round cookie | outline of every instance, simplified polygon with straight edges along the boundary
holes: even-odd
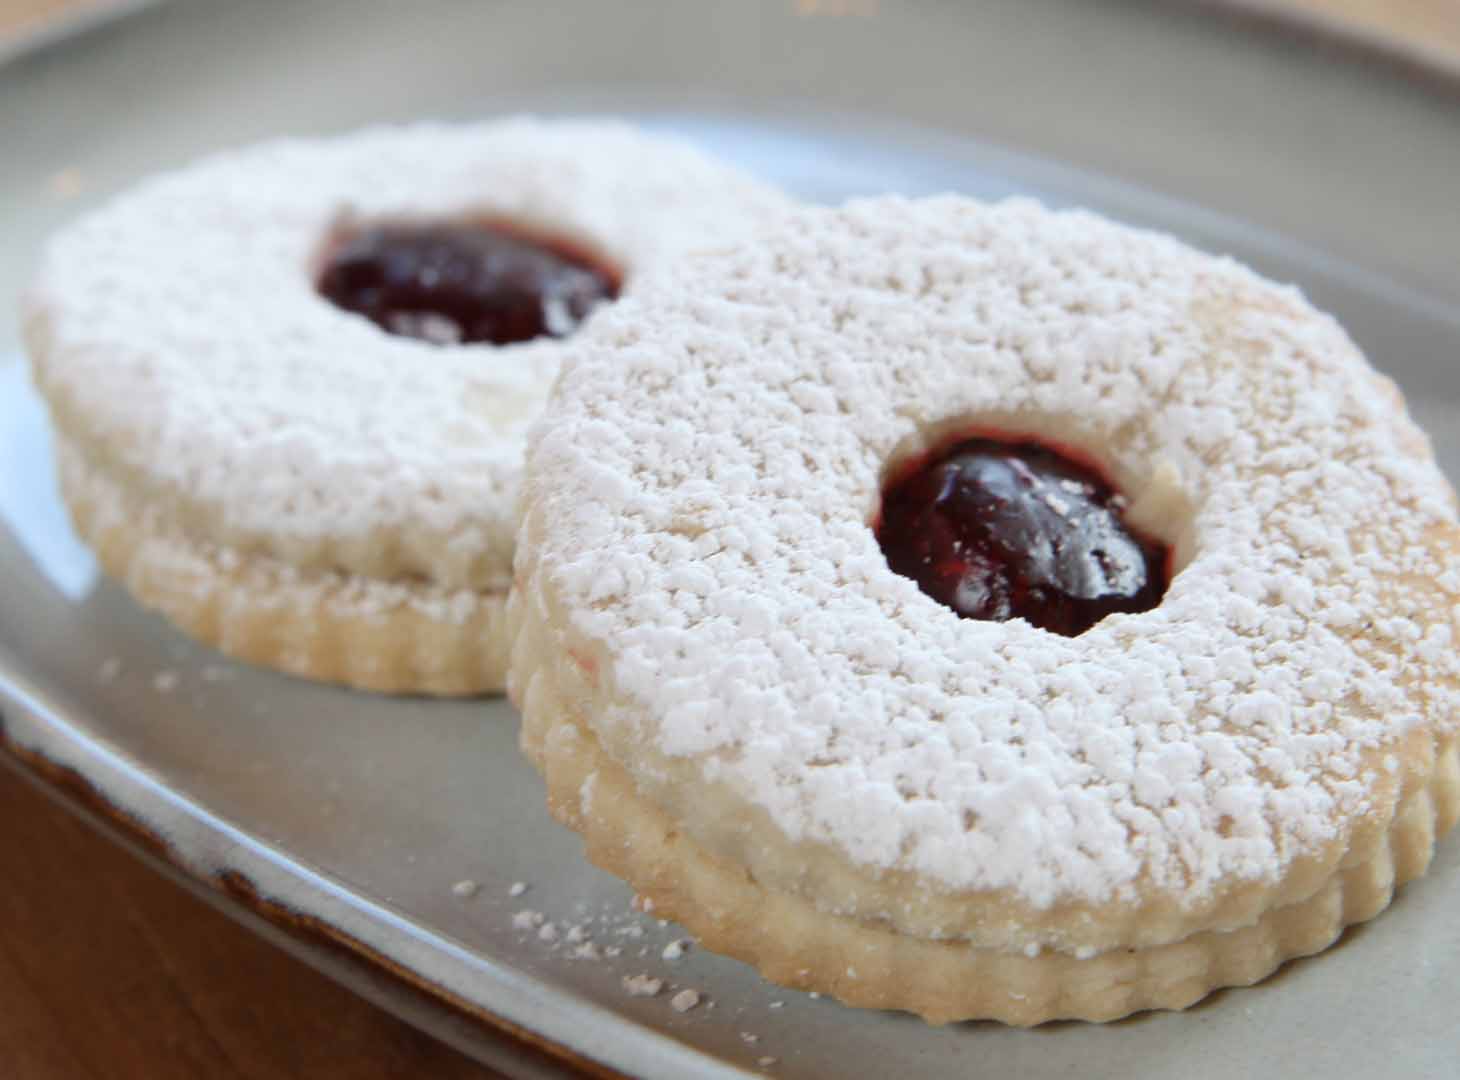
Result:
[[[311,678],[381,691],[467,694],[501,689],[509,644],[504,618],[524,435],[594,302],[635,290],[641,274],[691,248],[719,245],[783,210],[785,197],[685,145],[610,123],[552,123],[518,119],[473,125],[378,128],[338,138],[276,141],[217,156],[145,183],[76,223],[52,240],[26,306],[25,329],[34,375],[54,417],[63,490],[74,520],[110,575],[186,631],[238,657]],[[496,305],[480,326],[429,309],[461,303]]]
[[[910,1010],[936,1022],[979,1017],[1019,1024],[1189,1006],[1216,987],[1251,983],[1386,907],[1397,885],[1421,873],[1460,811],[1455,622],[1460,590],[1460,542],[1453,495],[1391,382],[1375,373],[1333,319],[1233,262],[1084,214],[946,198],[858,200],[839,210],[801,208],[753,244],[691,258],[644,283],[638,298],[594,323],[530,438],[513,600],[512,694],[524,713],[523,746],[545,776],[554,813],[583,834],[589,854],[714,948],[756,963],[769,978],[862,1005]],[[1171,580],[1154,608],[1110,614],[1071,637],[1029,623],[966,620],[890,568],[876,537],[886,484],[953,440],[992,435],[1044,444],[1097,466],[1123,499],[1125,522],[1168,548]]]

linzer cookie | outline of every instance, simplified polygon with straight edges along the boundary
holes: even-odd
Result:
[[[553,812],[583,835],[589,854],[714,948],[756,964],[768,978],[861,1005],[911,1010],[934,1022],[980,1017],[1021,1024],[1189,1006],[1217,987],[1252,983],[1386,907],[1398,885],[1424,872],[1460,801],[1454,620],[1460,585],[1455,499],[1392,384],[1374,372],[1334,320],[1233,262],[1087,215],[948,197],[916,202],[887,198],[795,212],[757,241],[670,266],[588,327],[529,443],[514,596],[511,688],[524,713],[523,745],[546,777]]]
[[[512,121],[473,126],[379,129],[335,139],[279,141],[225,154],[144,184],[72,226],[51,243],[25,315],[35,380],[52,408],[65,495],[79,530],[112,576],[187,631],[235,656],[312,678],[383,691],[465,694],[501,688],[507,652],[505,617],[523,436],[583,322],[634,289],[640,274],[691,248],[720,244],[782,209],[784,197],[684,146],[615,125]]]

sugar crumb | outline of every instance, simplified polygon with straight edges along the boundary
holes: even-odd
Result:
[[[621,982],[624,990],[632,997],[650,997],[657,996],[661,991],[664,984],[662,979],[643,974],[623,976]]]
[[[515,929],[524,930],[530,930],[541,926],[545,921],[545,916],[541,912],[523,909],[512,916],[512,922]]]

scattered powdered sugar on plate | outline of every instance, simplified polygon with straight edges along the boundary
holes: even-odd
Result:
[[[545,912],[531,909],[520,910],[511,915],[513,929],[531,933],[536,941],[556,954],[575,960],[615,959],[623,954],[623,946],[614,942],[624,939],[638,941],[644,938],[645,930],[639,921],[640,915],[634,911],[609,910],[595,914],[582,905],[576,916],[551,919]],[[690,944],[686,939],[665,945],[666,955],[683,956]],[[517,882],[508,891],[509,895],[516,897],[528,891],[525,883]],[[639,955],[647,956],[649,951],[647,947],[639,949]]]
[[[576,916],[551,919],[546,912],[530,909],[519,910],[510,916],[513,929],[524,934],[522,941],[529,941],[555,955],[571,961],[600,961],[611,971],[612,962],[624,956],[622,947],[607,942],[617,939],[637,940],[644,938],[645,928],[638,921],[646,907],[636,898],[627,910],[610,908],[595,914],[584,904],[579,904]],[[712,1010],[716,1004],[699,988],[680,985],[662,975],[643,971],[619,974],[619,985],[630,997],[658,997],[666,988],[674,991],[667,1004],[677,1013],[687,1013],[701,1006]],[[677,938],[664,943],[660,953],[662,959],[671,962],[683,959],[694,944],[689,938]],[[748,1044],[758,1043],[759,1036],[750,1032],[740,1032],[741,1039]],[[780,1009],[785,1003],[777,1000],[770,1007]],[[650,950],[646,947],[639,950],[639,955],[647,956]]]

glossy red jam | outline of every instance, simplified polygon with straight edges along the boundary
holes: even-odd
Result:
[[[970,437],[896,477],[885,490],[876,535],[892,570],[916,581],[924,592],[964,617],[999,621],[1022,618],[1034,625],[1067,636],[1078,635],[1111,613],[1147,611],[1159,602],[1167,587],[1167,548],[1126,528],[1121,515],[1122,500],[1096,471],[1040,444]]]
[[[508,344],[571,334],[597,304],[618,296],[618,275],[566,244],[488,222],[447,224],[379,226],[350,236],[332,252],[317,282],[318,291],[338,307],[366,316],[388,332],[441,344],[472,343]]]

